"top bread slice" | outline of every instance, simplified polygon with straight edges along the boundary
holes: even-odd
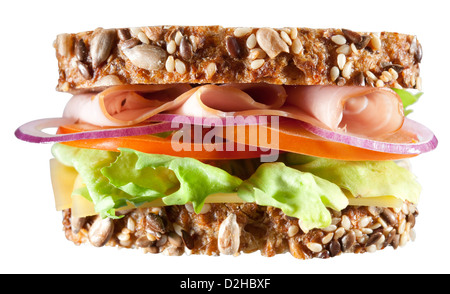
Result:
[[[226,28],[218,26],[153,26],[139,28],[107,29],[99,28],[93,31],[58,35],[54,43],[59,69],[58,91],[74,93],[121,84],[156,84],[179,83],[204,84],[209,83],[267,83],[291,85],[329,85],[350,86],[350,85],[420,89],[421,83],[419,64],[422,58],[422,47],[415,36],[391,32],[371,33],[364,33],[343,29],[275,28]]]

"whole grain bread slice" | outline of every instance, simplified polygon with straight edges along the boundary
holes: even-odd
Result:
[[[288,252],[297,259],[326,258],[334,257],[346,253],[358,253],[372,252],[390,247],[396,249],[414,238],[414,228],[418,211],[414,204],[406,202],[397,210],[382,207],[350,206],[339,212],[328,210],[332,216],[332,224],[326,228],[304,229],[298,218],[286,216],[280,209],[268,206],[260,206],[255,203],[212,203],[205,206],[200,214],[195,213],[189,204],[183,205],[131,209],[123,212],[120,219],[102,219],[96,215],[79,218],[72,217],[70,208],[63,211],[63,225],[66,238],[76,244],[90,244],[97,247],[106,246],[134,249],[141,249],[145,253],[161,253],[169,255],[236,255],[260,251],[261,255],[269,257]],[[102,222],[106,224],[102,226],[95,225]]]
[[[65,92],[79,92],[101,87],[123,84],[141,84],[186,83],[196,84],[215,83],[257,83],[261,82],[291,85],[333,85],[346,86],[351,85],[406,88],[421,89],[421,82],[419,64],[422,58],[422,47],[415,36],[391,32],[371,33],[364,33],[343,29],[279,28],[226,28],[218,26],[152,26],[136,28],[110,29],[97,28],[93,31],[58,35],[54,43],[59,70],[59,78],[57,90]]]

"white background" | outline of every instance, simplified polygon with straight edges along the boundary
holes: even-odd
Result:
[[[448,247],[450,241],[449,226],[450,196],[449,190],[450,178],[448,157],[450,104],[449,89],[449,17],[443,1],[305,1],[192,1],[78,1],[6,1],[1,7],[0,64],[1,100],[0,205],[0,273],[283,273],[450,273]],[[172,24],[177,25],[198,25],[296,27],[324,28],[329,27],[345,28],[361,31],[394,31],[417,35],[423,46],[424,54],[421,70],[425,94],[414,108],[411,118],[423,123],[434,131],[440,142],[436,150],[413,159],[413,168],[423,188],[416,228],[417,240],[394,251],[391,247],[377,253],[357,255],[349,254],[326,260],[298,260],[286,254],[266,259],[258,253],[236,257],[219,257],[197,256],[169,257],[161,255],[144,254],[139,251],[77,246],[66,240],[62,230],[61,213],[55,212],[49,174],[50,145],[37,145],[16,140],[13,133],[18,126],[30,120],[60,116],[70,95],[56,92],[57,64],[52,43],[58,33],[79,32],[100,27],[106,28]]]

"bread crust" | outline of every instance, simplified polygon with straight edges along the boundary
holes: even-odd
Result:
[[[346,253],[359,253],[372,252],[391,246],[396,249],[414,238],[414,226],[418,212],[415,205],[405,202],[402,209],[395,209],[376,207],[350,206],[339,212],[331,210],[332,222],[329,227],[321,229],[304,230],[298,218],[286,216],[279,208],[260,206],[254,203],[226,203],[208,204],[199,215],[193,211],[192,206],[186,205],[134,209],[123,212],[123,217],[118,219],[109,219],[110,232],[100,232],[100,236],[106,236],[99,243],[97,237],[92,235],[99,220],[96,216],[85,217],[81,226],[74,229],[74,224],[79,224],[81,219],[73,220],[69,209],[63,211],[63,221],[66,238],[76,244],[91,244],[98,247],[107,246],[142,250],[146,253],[163,253],[169,255],[198,254],[205,255],[237,255],[244,253],[260,252],[262,256],[269,257],[288,252],[297,259],[326,258],[334,257]]]
[[[171,83],[212,84],[231,83],[267,83],[293,85],[336,85],[387,86],[401,88],[421,88],[419,64],[422,58],[422,47],[415,36],[391,32],[371,33],[356,32],[342,29],[280,28],[226,28],[218,26],[154,26],[141,28],[107,29],[99,28],[93,31],[58,35],[54,43],[59,70],[58,91],[69,92],[78,92],[120,84],[152,84]]]

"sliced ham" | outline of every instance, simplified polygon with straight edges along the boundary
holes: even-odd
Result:
[[[100,126],[120,126],[133,125],[143,121],[156,114],[183,104],[190,97],[189,92],[193,88],[187,84],[175,84],[173,85],[126,85],[111,87],[99,93],[92,93],[75,95],[70,99],[65,108],[63,114],[64,117],[74,118],[80,121]]]
[[[121,126],[132,125],[142,122],[159,113],[166,113],[202,117],[248,116],[252,115],[279,116],[300,120],[335,131],[341,131],[371,137],[375,137],[392,133],[401,128],[404,118],[402,103],[399,96],[392,90],[385,88],[324,86],[285,86],[260,83],[262,84],[242,84],[206,85],[193,88],[186,84],[166,85],[128,85],[112,87],[100,93],[75,95],[68,103],[63,116],[77,119],[83,122],[103,126]]]
[[[221,85],[223,86],[211,85],[200,86],[190,98],[177,109],[173,109],[170,113],[185,115],[206,117],[217,116],[222,117],[240,115],[267,115],[268,111],[280,108],[285,102],[287,95],[283,86],[266,84],[248,84],[244,85],[236,84]]]
[[[341,129],[353,134],[362,134],[372,137],[393,133],[402,127],[404,119],[403,106],[400,97],[392,90],[388,88],[361,87],[355,86],[337,87],[339,86],[290,86],[286,88],[288,96],[285,110],[295,116],[296,112],[300,111],[302,115],[306,114],[318,121],[309,123],[329,128],[334,131]]]

